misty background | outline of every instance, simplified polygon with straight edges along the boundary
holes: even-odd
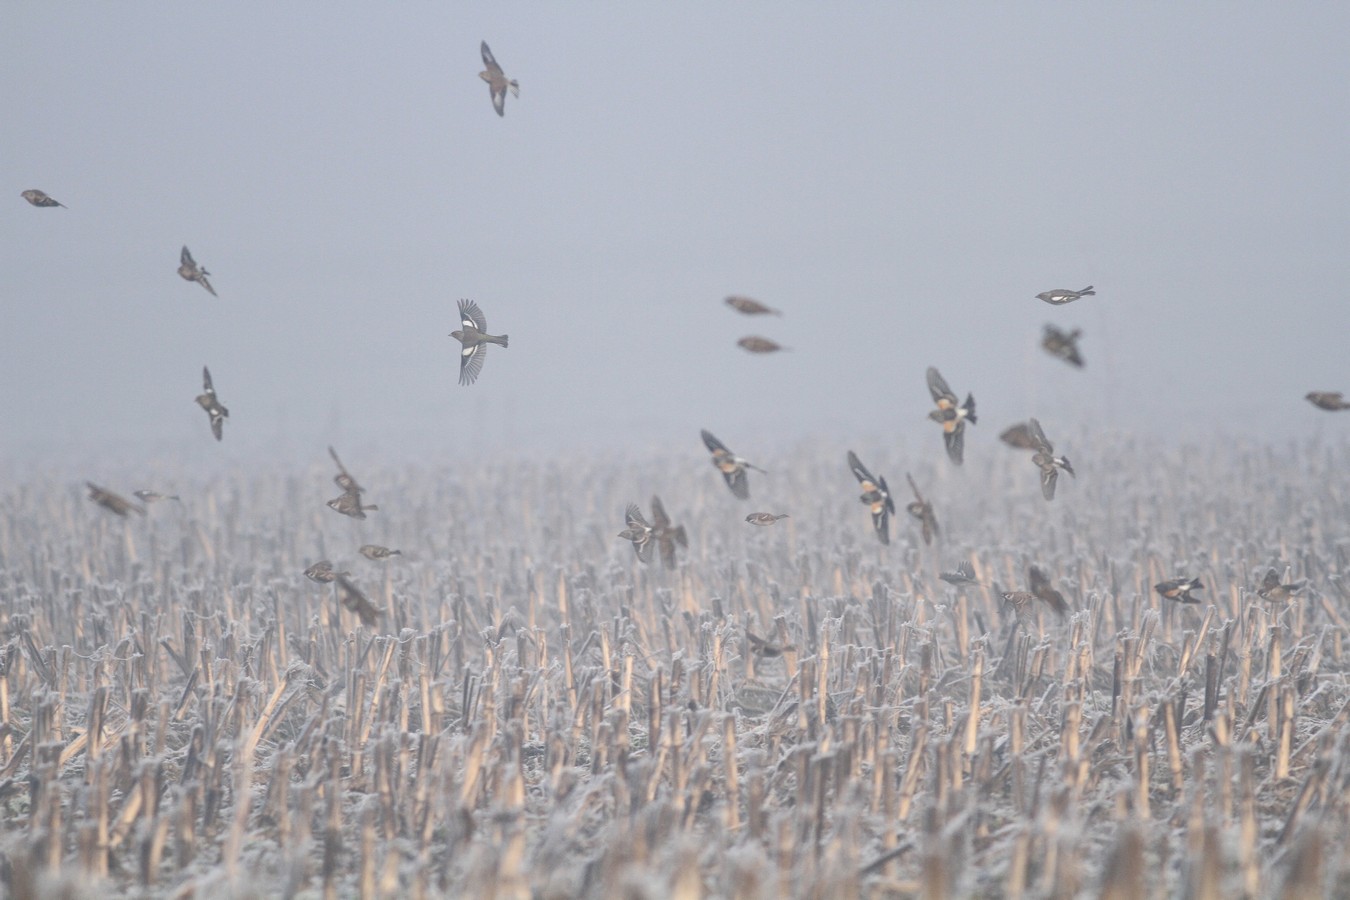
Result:
[[[906,447],[942,459],[923,371],[936,364],[957,393],[974,392],[981,423],[967,432],[967,459],[993,453],[1001,428],[1036,414],[1057,442],[1113,432],[1167,440],[1345,438],[1350,415],[1321,412],[1302,399],[1307,390],[1350,390],[1350,176],[1349,6],[1339,5],[916,4],[833,8],[804,4],[678,5],[136,3],[18,3],[0,8],[0,108],[6,121],[0,202],[0,454],[8,469],[78,459],[241,465],[261,457],[327,466],[325,445],[336,442],[345,456],[476,461],[504,453],[687,451],[692,465],[707,466],[700,427],[758,462],[795,444]],[[511,348],[492,348],[476,385],[458,386],[457,299],[473,298]],[[482,39],[521,89],[498,118],[478,74]],[[1044,324],[1084,329],[1082,372],[1039,349]],[[205,363],[230,414],[220,445],[194,402]],[[182,244],[210,271],[218,299],[175,274]],[[1035,299],[1037,292],[1093,284],[1099,295],[1058,309]],[[721,301],[743,293],[784,311],[784,318],[739,316]],[[793,349],[754,357],[734,344],[753,333]],[[44,190],[70,209],[35,209],[18,197],[28,187]]]

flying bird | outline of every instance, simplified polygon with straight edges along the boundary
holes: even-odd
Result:
[[[395,555],[402,555],[400,550],[387,548],[383,546],[371,544],[361,545],[359,549],[361,555],[373,561],[386,561]]]
[[[342,495],[327,502],[328,506],[341,514],[358,519],[366,519],[365,511],[378,511],[377,505],[362,505],[361,500],[362,488],[341,462],[331,444],[328,450],[339,471],[333,480],[343,491]]]
[[[1095,289],[1090,285],[1080,290],[1055,289],[1040,293],[1035,297],[1053,305],[1064,305],[1085,297],[1095,295]]]
[[[1069,611],[1068,604],[1063,602],[1063,598],[1059,597],[1061,605],[1056,605],[1053,600],[1047,600],[1030,591],[1021,591],[1003,592],[996,583],[994,590],[1001,598],[1003,604],[1012,608],[1020,624],[1029,613],[1034,603],[1038,600],[1046,602],[1061,620]]]
[[[335,572],[332,563],[326,559],[322,559],[305,569],[304,575],[312,581],[325,584],[334,582],[338,574],[345,576],[350,576],[350,572],[344,571],[340,573]]]
[[[515,79],[507,79],[501,67],[495,59],[487,43],[483,41],[480,48],[482,59],[486,69],[479,73],[480,78],[488,84],[493,106],[499,117],[504,117],[506,93],[508,87],[514,97],[519,97],[519,85]]]
[[[333,573],[336,581],[338,598],[342,606],[358,615],[362,624],[368,627],[373,627],[382,613],[356,585],[347,577],[346,573]]]
[[[482,367],[487,344],[492,343],[506,348],[508,344],[508,335],[495,336],[487,333],[485,318],[479,306],[473,300],[461,299],[458,304],[463,329],[452,332],[450,336],[460,341],[462,346],[459,385],[471,385],[478,377]]]
[[[1084,364],[1076,343],[1081,336],[1081,330],[1076,328],[1069,332],[1062,331],[1051,324],[1045,324],[1043,333],[1042,346],[1049,354],[1074,366],[1081,368]]]
[[[761,354],[782,351],[789,349],[769,339],[757,336],[747,336],[737,342],[740,347],[752,353]]]
[[[959,466],[963,461],[964,429],[967,419],[972,426],[977,423],[973,394],[968,394],[965,403],[958,405],[956,396],[935,367],[928,367],[927,372],[927,384],[937,408],[928,414],[929,418],[941,424],[943,428],[944,440],[949,457]]]
[[[769,641],[756,635],[747,629],[745,633],[752,653],[763,658],[775,658],[786,652],[796,650],[796,646],[791,644],[787,645],[780,645]]]
[[[647,523],[637,504],[629,503],[625,509],[626,529],[617,535],[631,542],[638,559],[644,563],[649,563],[651,556],[651,552],[654,535],[652,526]]]
[[[1189,593],[1194,590],[1202,590],[1204,587],[1199,577],[1188,577],[1182,576],[1155,584],[1155,591],[1164,598],[1183,604],[1197,604],[1202,602]]]
[[[1035,597],[1048,605],[1062,619],[1070,610],[1069,605],[1061,593],[1052,586],[1047,575],[1035,565],[1030,565],[1028,572],[1029,583],[1031,592]]]
[[[712,463],[720,471],[733,494],[740,499],[748,499],[749,495],[748,478],[745,470],[752,469],[768,475],[764,470],[735,455],[706,429],[701,431],[701,436],[705,445],[712,454]]]
[[[907,479],[916,499],[906,505],[907,512],[922,524],[922,534],[925,544],[931,545],[933,537],[939,533],[939,526],[935,516],[931,502],[927,501],[919,491],[911,475],[906,473]]]
[[[676,546],[688,548],[688,539],[684,526],[675,526],[657,495],[653,495],[651,502],[652,508],[652,537],[656,543],[664,566],[669,570],[677,566]]]
[[[1037,445],[1029,427],[1026,423],[1017,423],[1004,430],[999,436],[1002,441],[1012,447],[1018,449],[1035,450]]]
[[[125,518],[129,512],[135,512],[143,516],[147,513],[142,505],[132,503],[117,493],[107,490],[87,481],[86,484],[89,490],[89,499],[118,516]]]
[[[163,500],[174,501],[180,501],[179,495],[166,495],[152,490],[142,489],[133,492],[135,496],[144,503],[152,503]]]
[[[955,572],[945,572],[940,574],[939,578],[944,581],[953,585],[970,584],[979,584],[974,575],[973,568],[968,561],[961,561],[957,566]]]
[[[759,526],[767,526],[772,525],[777,521],[784,518],[788,518],[789,514],[775,514],[764,512],[750,513],[745,518],[745,522]]]
[[[204,366],[203,371],[203,393],[195,397],[195,402],[205,410],[209,416],[211,430],[217,441],[223,440],[223,420],[229,416],[228,409],[221,404],[217,397],[208,368]]]
[[[1042,493],[1046,500],[1054,499],[1058,469],[1062,469],[1072,476],[1076,475],[1067,457],[1053,455],[1053,447],[1046,437],[1037,419],[1033,418],[1029,422],[1030,432],[1036,444],[1036,451],[1031,461],[1041,470]]]
[[[218,296],[206,277],[211,274],[204,267],[200,267],[193,258],[187,246],[185,244],[181,250],[178,274],[186,280],[197,282],[214,296]]]
[[[66,208],[65,205],[51,197],[41,190],[32,189],[21,192],[21,196],[32,205],[36,207],[47,207],[45,208],[57,207]]]
[[[756,315],[767,314],[781,316],[781,312],[752,298],[738,295],[733,295],[725,297],[725,303],[737,311],[747,315]]]
[[[1329,411],[1336,411],[1350,409],[1350,404],[1343,400],[1343,392],[1324,392],[1315,391],[1307,393],[1305,398],[1318,408]]]
[[[1282,584],[1277,570],[1272,567],[1268,571],[1264,578],[1261,586],[1256,593],[1265,600],[1278,603],[1291,601],[1293,595],[1302,589],[1306,584],[1306,580],[1299,581],[1294,583]]]
[[[876,536],[882,544],[889,544],[889,516],[895,512],[895,506],[884,477],[874,478],[851,449],[846,457],[849,467],[862,488],[860,502],[869,507]]]

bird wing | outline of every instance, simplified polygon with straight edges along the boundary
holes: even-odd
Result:
[[[957,398],[935,367],[929,367],[926,374],[928,387],[935,403],[942,407],[944,400],[948,406],[956,406]]]
[[[749,499],[748,479],[744,468],[738,467],[729,472],[723,472],[724,479],[732,492],[739,499]]]
[[[638,505],[634,503],[631,503],[626,506],[625,513],[626,524],[631,529],[650,529],[649,525],[643,516]]]
[[[180,255],[180,264],[194,268],[196,268],[196,264],[187,246],[185,244],[182,248]]]
[[[459,301],[459,311],[462,323],[465,328],[473,327],[482,332],[486,332],[486,325],[485,318],[479,306],[473,300],[463,299]]]
[[[471,384],[477,379],[483,365],[486,348],[485,342],[472,345],[464,346],[461,352],[461,365],[459,383],[463,385]]]
[[[907,472],[906,475],[907,480],[916,498],[920,504],[925,504],[924,498],[919,491],[916,484],[912,478],[911,474]]]
[[[1053,454],[1053,447],[1046,437],[1040,424],[1036,418],[1031,418],[1028,424],[1030,435],[1037,446],[1047,454]]]
[[[653,521],[654,526],[660,529],[669,528],[672,523],[657,495],[653,495],[651,501]]]
[[[221,441],[223,437],[223,416],[218,412],[212,410],[210,423],[213,434],[217,441]]]
[[[209,397],[214,398],[215,396],[212,379],[208,368],[204,366],[203,371],[203,381],[204,391]]]
[[[1261,590],[1263,592],[1271,590],[1280,586],[1279,576],[1274,568],[1270,568],[1263,580]]]
[[[868,483],[875,484],[875,480],[871,474],[867,469],[860,461],[854,452],[850,450],[847,458],[850,469],[860,483]]]
[[[483,62],[489,73],[498,76],[504,76],[503,70],[495,59],[489,47],[485,41],[481,41],[480,49]]]
[[[705,429],[701,431],[701,436],[704,443],[708,450],[714,452],[720,450],[729,454],[731,452],[718,439]]]
[[[964,436],[964,423],[959,421],[950,431],[944,431],[944,441],[949,457],[958,465],[962,464],[963,460]]]
[[[1041,469],[1041,483],[1043,496],[1047,500],[1053,500],[1055,493],[1056,484],[1058,475],[1058,469],[1053,466]]]

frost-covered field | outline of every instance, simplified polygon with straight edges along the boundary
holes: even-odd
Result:
[[[323,447],[305,471],[242,470],[205,480],[127,473],[90,477],[122,495],[147,486],[183,495],[123,521],[88,501],[81,477],[34,477],[0,495],[0,882],[15,897],[67,889],[78,895],[231,896],[771,897],[1028,895],[1350,896],[1350,647],[1350,445],[1178,448],[1123,440],[1062,441],[1078,471],[1045,503],[1029,455],[986,440],[959,470],[942,456],[938,435],[923,453],[852,447],[893,489],[900,509],[889,548],[877,543],[841,447],[755,448],[753,435],[719,435],[773,474],[750,473],[752,500],[735,500],[698,445],[645,459],[585,459],[396,469],[339,447],[377,511],[359,523],[324,507],[338,492]],[[654,492],[691,539],[676,571],[641,564],[618,534],[627,501],[648,509]],[[1064,622],[1039,603],[1019,628],[990,585],[1025,591],[1030,563],[1045,569],[1074,609]],[[386,611],[377,628],[366,628],[302,570],[327,556]],[[927,548],[905,512],[907,467],[935,507],[943,535]],[[1202,578],[1201,605],[1180,607],[1158,597],[1153,584],[1184,573]],[[1254,593],[1269,567],[1309,586],[1286,605]],[[983,585],[957,590],[936,576],[969,560]],[[388,564],[357,555],[367,542],[403,550]],[[767,529],[743,522],[754,511],[791,513]],[[782,652],[755,653],[749,630]]]

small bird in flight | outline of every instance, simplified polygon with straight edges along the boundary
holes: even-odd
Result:
[[[1083,367],[1083,360],[1078,349],[1077,342],[1081,335],[1081,330],[1076,328],[1069,332],[1062,331],[1051,324],[1046,324],[1044,328],[1042,347],[1051,355],[1079,368]]]
[[[926,545],[931,545],[933,537],[939,534],[939,526],[933,510],[932,504],[922,496],[910,474],[906,473],[907,479],[916,499],[906,505],[907,512],[922,524],[922,535]]]
[[[688,548],[687,534],[683,525],[675,526],[657,495],[653,495],[651,502],[652,508],[652,537],[656,543],[664,566],[669,570],[677,566],[676,546]]]
[[[738,345],[749,352],[758,354],[778,352],[789,349],[769,339],[757,336],[748,336],[738,340]]]
[[[884,477],[874,478],[858,458],[854,452],[850,450],[847,456],[848,465],[862,488],[860,502],[869,507],[876,536],[882,544],[889,544],[889,516],[895,512],[894,502],[891,497]]]
[[[1336,411],[1350,409],[1350,404],[1343,400],[1343,392],[1324,392],[1315,391],[1307,393],[1305,398],[1318,408],[1329,411]]]
[[[402,555],[400,550],[388,548],[380,545],[368,544],[360,546],[359,550],[361,555],[373,561],[386,561],[395,555]]]
[[[759,526],[767,526],[772,525],[777,521],[784,518],[788,518],[789,514],[775,514],[764,512],[757,512],[746,515],[745,522]]]
[[[725,298],[725,303],[739,312],[748,315],[769,314],[779,316],[783,315],[780,311],[749,297],[737,295],[732,295]]]
[[[647,564],[650,560],[654,533],[652,526],[647,523],[637,504],[629,503],[625,509],[626,529],[617,535],[631,542],[638,559],[642,562]]]
[[[336,580],[337,575],[350,576],[350,572],[335,573],[331,562],[326,559],[321,559],[306,569],[303,574],[312,581],[323,584],[332,583]]]
[[[1285,584],[1280,583],[1280,577],[1276,569],[1272,567],[1268,571],[1264,578],[1261,586],[1257,592],[1260,597],[1271,602],[1287,602],[1307,584],[1306,580]]]
[[[163,500],[180,501],[179,495],[166,495],[152,490],[142,489],[133,492],[136,497],[144,503],[152,503]]]
[[[57,207],[66,208],[65,205],[51,197],[41,190],[32,189],[21,192],[21,196],[32,205],[36,207]]]
[[[452,332],[450,336],[460,341],[462,346],[459,385],[471,385],[478,377],[482,367],[487,343],[497,344],[504,348],[508,347],[508,335],[495,336],[487,333],[485,318],[481,310],[475,302],[467,299],[460,299],[458,306],[463,329]]]
[[[726,483],[734,495],[740,499],[748,499],[749,495],[748,478],[745,471],[749,468],[765,474],[769,474],[764,470],[735,455],[706,429],[701,431],[701,436],[705,445],[712,454],[712,463],[722,474]]]
[[[493,106],[499,117],[504,117],[506,92],[509,87],[513,96],[519,98],[519,86],[517,81],[513,79],[507,79],[502,69],[495,59],[487,43],[483,41],[480,48],[482,59],[486,69],[478,74],[488,85]]]
[[[769,641],[756,635],[747,629],[745,633],[752,653],[763,658],[774,658],[780,656],[785,652],[796,650],[796,646],[791,644],[787,645],[780,645]]]
[[[1061,605],[1056,605],[1054,601],[1039,597],[1036,593],[1025,591],[1002,592],[996,585],[995,590],[999,595],[1005,605],[1012,607],[1019,623],[1023,622],[1025,616],[1027,616],[1032,605],[1037,599],[1042,600],[1048,604],[1059,618],[1063,619],[1068,611],[1068,604],[1063,602],[1063,598],[1059,597]]]
[[[956,396],[935,367],[928,367],[927,372],[927,384],[937,408],[928,414],[929,418],[941,424],[943,428],[944,440],[949,457],[959,466],[963,461],[964,429],[967,419],[972,425],[977,423],[973,394],[968,394],[964,404],[958,405]]]
[[[1205,589],[1199,577],[1182,576],[1159,583],[1155,585],[1155,591],[1164,598],[1183,604],[1197,604],[1202,602],[1190,594],[1191,591]]]
[[[211,430],[218,442],[223,439],[223,420],[229,416],[228,410],[218,400],[208,368],[204,366],[203,371],[203,388],[204,392],[195,398],[195,402],[209,414]]]
[[[1018,423],[1004,430],[1000,435],[1000,439],[1005,443],[1016,449],[1035,450],[1037,445],[1029,427],[1026,423]]]
[[[147,513],[143,506],[132,503],[120,495],[87,481],[86,484],[89,490],[89,499],[118,516],[125,518],[129,512],[135,512],[143,516]]]
[[[339,471],[333,480],[343,491],[342,495],[327,502],[328,506],[341,514],[358,519],[366,519],[365,511],[378,511],[377,505],[362,505],[361,500],[362,488],[344,467],[333,448],[329,446],[328,450]]]
[[[1035,297],[1053,305],[1064,305],[1085,297],[1095,295],[1094,287],[1090,285],[1080,290],[1056,289],[1040,293]]]
[[[972,565],[967,561],[962,560],[957,566],[955,572],[945,572],[940,574],[939,578],[944,581],[953,585],[970,584],[979,584],[975,577]]]
[[[186,280],[197,282],[214,296],[218,296],[206,277],[211,274],[205,268],[198,265],[193,258],[187,246],[185,244],[181,250],[178,274]]]
[[[1054,499],[1058,469],[1062,469],[1072,476],[1076,475],[1067,457],[1056,457],[1053,453],[1053,445],[1048,441],[1038,420],[1032,417],[1028,422],[1031,434],[1036,444],[1036,451],[1031,461],[1041,470],[1042,493],[1046,500]]]
[[[1061,593],[1052,586],[1047,575],[1035,565],[1030,565],[1028,575],[1031,593],[1051,607],[1061,618],[1070,610],[1069,605]]]
[[[358,615],[362,624],[368,627],[373,627],[382,613],[356,585],[347,577],[346,573],[333,573],[336,581],[338,598],[342,606]]]

